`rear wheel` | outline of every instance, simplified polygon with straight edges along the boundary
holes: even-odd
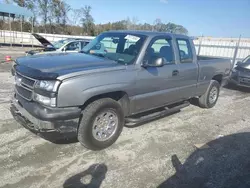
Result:
[[[95,101],[90,104],[83,110],[82,115],[81,121],[78,128],[78,138],[79,142],[87,148],[93,150],[100,150],[110,146],[116,141],[120,134],[123,128],[124,122],[124,116],[123,111],[120,105],[115,100],[108,98],[104,98]]]
[[[202,95],[199,99],[199,106],[203,108],[212,108],[216,103],[218,99],[220,90],[220,84],[215,80],[211,80],[210,84],[205,94]]]

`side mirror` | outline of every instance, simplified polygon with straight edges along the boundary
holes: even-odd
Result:
[[[143,64],[143,67],[160,67],[164,66],[164,62],[165,62],[164,58],[160,57],[158,57],[150,62],[153,62],[151,63],[147,63]]]

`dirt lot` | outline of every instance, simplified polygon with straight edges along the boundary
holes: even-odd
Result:
[[[74,134],[70,135],[70,139],[65,139],[65,135],[53,133],[40,135],[33,134],[15,122],[9,112],[9,103],[12,93],[12,85],[13,79],[8,71],[10,65],[0,65],[0,102],[0,187],[26,188],[31,187],[35,188],[40,187],[44,188],[75,187],[103,187],[124,188],[139,187],[143,188],[148,187],[187,188],[201,188],[250,187],[250,178],[249,174],[250,168],[250,112],[249,108],[250,102],[250,91],[241,89],[239,90],[223,88],[218,103],[214,108],[207,110],[192,106],[186,108],[179,112],[167,117],[144,124],[135,128],[125,128],[117,142],[111,147],[105,150],[97,152],[90,151],[81,146],[75,139]]]

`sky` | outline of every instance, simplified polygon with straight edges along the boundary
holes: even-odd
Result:
[[[171,22],[182,25],[189,30],[189,35],[194,36],[205,35],[203,36],[226,37],[239,37],[240,34],[243,37],[250,37],[250,0],[67,0],[66,2],[71,5],[72,8],[79,8],[89,4],[92,8],[92,15],[96,24],[101,23],[113,22],[125,19],[128,17],[132,18],[136,17],[140,23],[153,23],[155,19],[161,19],[161,21],[166,23]]]

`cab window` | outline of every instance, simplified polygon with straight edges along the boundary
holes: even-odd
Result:
[[[191,46],[189,40],[183,39],[177,39],[177,44],[179,52],[180,60],[181,63],[192,63],[193,61],[193,56]]]
[[[167,38],[155,38],[157,39],[153,39],[153,40],[147,49],[146,52],[145,56],[144,61],[148,61],[148,63],[152,62],[154,59],[159,58],[164,58],[165,62],[165,64],[170,64],[174,63],[174,55],[172,46],[171,39]]]

